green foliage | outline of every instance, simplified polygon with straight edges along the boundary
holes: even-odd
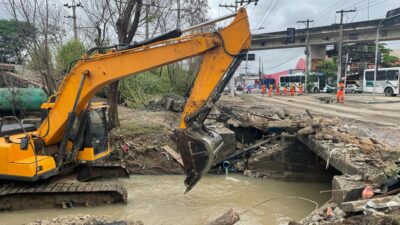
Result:
[[[22,53],[27,49],[26,44],[32,38],[34,33],[34,29],[29,23],[16,21],[17,20],[0,20],[0,62],[4,62],[9,63],[13,62],[18,63],[22,63]]]
[[[58,49],[56,59],[56,69],[59,74],[64,74],[68,69],[71,62],[76,59],[81,57],[87,51],[84,45],[78,40],[71,40],[65,44]]]
[[[121,80],[119,87],[122,97],[126,99],[129,107],[140,108],[144,106],[150,102],[148,101],[154,100],[168,94],[169,95],[183,95],[191,84],[193,77],[192,72],[188,71],[177,65],[173,65],[172,70],[171,68],[167,69],[166,67],[143,73],[132,76]]]
[[[319,61],[317,65],[318,71],[323,73],[326,74],[327,77],[336,77],[337,71],[337,64],[335,59],[331,60],[327,59],[329,60],[323,60]]]
[[[390,67],[397,66],[396,63],[397,62],[400,60],[398,57],[391,55],[392,50],[388,48],[387,48],[385,43],[381,43],[380,45],[379,43],[379,48],[380,52],[383,56],[383,62],[381,62],[380,66],[385,67]],[[368,51],[373,52],[375,52],[375,46],[371,46],[368,50]],[[374,62],[374,59],[371,61]]]
[[[124,79],[120,81],[119,89],[120,89],[122,95],[127,101],[129,107],[138,108],[142,107],[148,103],[151,100],[155,98],[172,92],[172,89],[168,78],[165,74],[161,74],[161,75],[149,72],[138,74]]]

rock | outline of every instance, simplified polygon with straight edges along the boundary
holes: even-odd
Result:
[[[281,116],[277,115],[279,114],[274,114],[271,118],[275,120],[282,120]],[[284,118],[284,117],[283,116],[283,118]]]
[[[347,133],[349,131],[347,129],[343,127],[340,127],[336,130],[343,133]]]
[[[285,117],[288,117],[290,114],[288,110],[287,109],[283,109],[283,114],[284,112]]]
[[[311,221],[317,223],[323,219],[316,213],[314,213],[311,218]]]
[[[387,177],[392,177],[397,176],[400,171],[400,169],[394,162],[390,161],[386,161],[386,163],[385,161],[382,167],[383,171]]]
[[[281,110],[278,110],[276,114],[277,115],[278,115],[280,119],[284,120],[286,116],[285,117],[285,112],[282,108]]]
[[[380,155],[383,161],[384,160],[389,160],[396,161],[400,161],[400,149],[380,149]]]
[[[215,220],[211,222],[206,224],[207,225],[232,225],[239,221],[240,219],[239,213],[235,210],[233,209],[229,209],[227,212]]]
[[[367,175],[367,180],[372,183],[375,184],[380,184],[378,185],[385,184],[387,180],[387,178],[383,172],[375,172]]]
[[[374,144],[371,140],[370,138],[362,137],[364,138],[360,138],[359,143],[363,145],[374,145]]]
[[[314,128],[313,130],[313,128],[309,126],[310,127],[307,127],[303,128],[298,131],[298,135],[309,135],[317,133],[316,132]]]
[[[334,213],[336,218],[338,219],[342,218],[346,216],[346,214],[341,208],[337,207],[336,207],[333,212]]]
[[[323,139],[326,140],[331,140],[335,138],[331,135],[326,133],[324,134],[323,135]]]

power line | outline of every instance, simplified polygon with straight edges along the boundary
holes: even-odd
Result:
[[[256,27],[256,28],[260,27],[260,26],[262,22],[261,21],[263,21],[267,15],[269,10],[272,5],[272,3],[275,1],[273,0],[271,1],[270,1],[265,11],[265,13],[260,20],[260,21],[257,26]]]
[[[284,61],[280,63],[266,69],[264,70],[270,70],[278,67],[290,61],[291,60],[300,56],[298,53],[300,53],[298,52],[302,50],[303,49],[298,49],[300,50],[296,51],[294,55],[288,58]]]
[[[346,0],[340,0],[335,3],[329,6],[323,10],[311,16],[312,19],[315,20],[319,19],[320,18],[333,12],[337,9],[341,7],[346,4],[347,4]]]
[[[276,0],[275,4],[273,6],[264,20],[264,21],[261,22],[258,27],[262,26],[261,25],[266,23],[269,17],[270,16],[277,5],[279,1],[280,0]]]

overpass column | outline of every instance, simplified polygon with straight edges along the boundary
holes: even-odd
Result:
[[[311,63],[310,73],[312,70],[312,68],[314,64],[315,64],[317,60],[321,60],[325,59],[326,55],[326,46],[323,45],[323,46],[318,45],[318,46],[311,45],[310,48],[310,57]]]

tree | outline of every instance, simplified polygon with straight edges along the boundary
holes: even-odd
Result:
[[[379,49],[381,53],[383,56],[383,62],[381,62],[381,66],[384,67],[392,67],[396,65],[396,61],[397,63],[399,60],[399,58],[390,54],[392,51],[391,49],[387,48],[385,43],[381,43],[380,45],[379,43]],[[374,49],[375,51],[375,46]]]
[[[27,53],[34,64],[33,68],[41,75],[44,86],[44,88],[48,95],[53,95],[55,92],[57,78],[54,73],[53,63],[51,54],[52,48],[56,48],[62,41],[65,36],[65,33],[62,27],[65,24],[61,16],[61,9],[58,2],[49,3],[49,0],[5,0],[3,4],[14,20],[17,21],[19,37],[27,48]],[[28,36],[24,30],[24,27],[20,24],[29,24],[29,27],[34,28],[32,34]]]
[[[56,69],[58,73],[62,75],[66,73],[69,67],[71,62],[76,59],[81,57],[84,53],[85,54],[86,50],[85,46],[78,40],[73,39],[65,44],[59,48],[57,53],[56,60]]]
[[[91,43],[98,47],[104,46],[108,43],[110,38],[107,32],[109,28],[111,18],[112,18],[115,12],[111,10],[109,5],[111,0],[88,0],[83,2],[83,11],[85,12],[87,21],[86,20],[86,24],[88,25],[84,31],[84,33],[88,36]]]
[[[32,26],[31,28],[30,23],[21,22],[14,20],[0,20],[0,62],[13,63],[21,64],[23,60],[24,56],[23,56],[25,51],[26,53],[27,47],[26,45],[21,39],[20,31],[24,34],[22,36],[28,38],[26,39],[31,39],[34,31]]]
[[[116,12],[117,19],[115,21],[115,29],[118,36],[118,40],[119,44],[130,44],[132,41],[136,33],[139,26],[139,22],[141,14],[142,4],[142,0],[129,0],[125,2],[119,0],[115,0],[113,4],[108,4],[110,12]],[[108,99],[110,107],[109,110],[109,129],[113,129],[115,127],[119,127],[120,125],[118,113],[118,91],[119,81],[115,81],[109,85],[108,90]]]

